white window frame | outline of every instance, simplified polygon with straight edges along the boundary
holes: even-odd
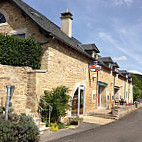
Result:
[[[75,92],[78,88],[78,107],[77,105],[78,112],[77,116],[80,116],[80,90],[83,90],[84,92],[83,97],[84,95],[83,102],[83,115],[85,115],[86,101],[86,86],[84,85],[80,85],[77,87],[76,88],[74,92],[75,94]],[[73,96],[74,98],[74,95]],[[71,114],[71,113],[70,112],[70,114]]]

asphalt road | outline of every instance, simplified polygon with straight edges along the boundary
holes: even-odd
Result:
[[[142,142],[142,108],[139,109],[135,111],[123,118],[112,123],[105,125],[86,131],[69,136],[59,139],[52,142]]]

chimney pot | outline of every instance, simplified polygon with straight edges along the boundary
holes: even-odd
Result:
[[[67,35],[71,38],[72,36],[72,20],[73,20],[72,16],[73,16],[71,12],[68,11],[68,9],[65,9],[67,10],[63,13],[61,13],[61,30]]]
[[[68,9],[66,7],[66,12],[68,12]]]

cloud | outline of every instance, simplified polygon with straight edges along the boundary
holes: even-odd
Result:
[[[132,49],[130,49],[120,46],[114,38],[113,40],[113,37],[109,34],[104,32],[100,32],[99,35],[99,37],[111,43],[113,47],[117,48],[117,49],[127,55],[132,58],[140,64],[142,64],[141,59],[140,61],[136,54],[134,54]]]
[[[125,5],[130,6],[133,2],[133,0],[112,0],[114,1],[113,4],[114,6],[118,6]]]
[[[128,60],[126,56],[120,56],[122,57],[117,57],[113,58],[113,60],[118,61],[124,61]]]
[[[139,74],[142,75],[142,72],[140,72],[136,70],[130,70],[127,72],[135,74]]]

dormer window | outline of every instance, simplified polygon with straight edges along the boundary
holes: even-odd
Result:
[[[115,70],[113,71],[118,72],[118,70],[115,66]]]
[[[0,24],[5,23],[6,23],[6,19],[3,14],[0,13]]]
[[[92,51],[92,57],[96,59],[98,59],[98,54],[94,51]]]

